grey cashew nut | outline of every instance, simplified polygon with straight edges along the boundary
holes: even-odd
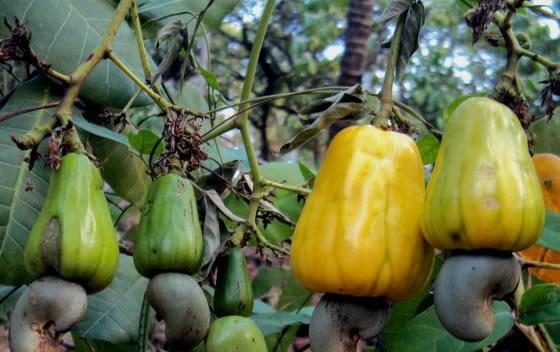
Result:
[[[202,342],[209,328],[210,322],[210,310],[204,293],[200,287],[194,279],[188,275],[177,273],[165,273],[154,276],[150,280],[146,293],[148,302],[154,309],[159,317],[165,321],[166,325],[166,341],[172,351],[188,351]]]
[[[10,319],[10,348],[12,352],[39,352],[60,351],[59,339],[62,333],[67,331],[84,316],[87,306],[87,294],[83,287],[75,283],[56,277],[44,277],[33,282],[24,292],[17,302]]]
[[[521,276],[521,265],[510,252],[462,252],[454,254],[445,261],[437,277],[434,288],[434,301],[435,309],[439,319],[445,328],[454,336],[465,341],[479,341],[489,336],[492,332],[495,322],[492,305],[494,299],[501,299],[515,291]]]
[[[315,352],[354,352],[360,339],[372,339],[380,334],[387,319],[389,307],[388,303],[384,298],[358,297],[343,296],[331,294],[325,294],[315,308],[310,322],[309,333],[311,350]]]

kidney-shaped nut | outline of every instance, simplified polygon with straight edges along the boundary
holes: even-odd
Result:
[[[188,351],[202,342],[208,330],[210,323],[210,310],[204,293],[196,281],[190,276],[186,274],[176,273],[164,273],[157,275],[150,279],[146,293],[149,304],[153,307],[156,312],[158,317],[165,321],[166,325],[166,343],[175,351]]]
[[[60,347],[58,339],[62,333],[67,331],[77,323],[84,316],[87,306],[87,294],[83,287],[75,283],[67,281],[57,277],[44,277],[33,282],[24,292],[17,302],[10,319],[10,347],[12,352],[40,352],[59,351]]]
[[[454,336],[465,341],[479,341],[489,336],[492,332],[495,322],[492,305],[494,299],[500,299],[516,290],[521,276],[521,266],[517,259],[509,252],[462,252],[453,254],[444,263],[437,277],[434,288],[434,303],[436,312],[443,326]]]
[[[384,298],[374,297],[355,297],[330,294],[325,294],[315,308],[310,323],[309,334],[311,342],[311,350],[315,352],[356,352],[356,345],[359,339],[369,340],[380,334],[387,319],[389,307],[388,303]]]

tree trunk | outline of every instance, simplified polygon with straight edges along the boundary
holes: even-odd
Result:
[[[350,0],[347,18],[347,28],[345,34],[345,50],[341,61],[340,70],[340,74],[338,80],[338,85],[351,86],[360,83],[366,67],[368,59],[368,41],[372,31],[374,12],[374,0]],[[350,124],[346,121],[342,121],[331,126],[329,133],[329,140],[340,130]]]

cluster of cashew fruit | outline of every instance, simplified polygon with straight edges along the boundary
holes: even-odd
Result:
[[[340,131],[329,147],[311,193],[300,216],[293,238],[291,262],[294,273],[303,286],[312,291],[325,293],[313,314],[310,325],[311,349],[315,352],[354,352],[359,339],[371,339],[380,334],[388,314],[388,302],[410,297],[426,285],[432,270],[435,248],[450,252],[434,284],[434,305],[440,321],[451,334],[466,341],[480,341],[492,332],[494,324],[492,302],[514,292],[521,278],[521,265],[511,252],[527,248],[537,241],[544,225],[544,206],[542,192],[528,149],[526,136],[515,114],[505,106],[488,98],[470,98],[457,107],[448,122],[432,175],[425,193],[422,163],[414,142],[406,135],[369,126],[353,126]]]
[[[349,127],[338,133],[331,143],[315,180],[313,190],[306,201],[295,230],[291,251],[291,263],[294,273],[302,285],[313,292],[326,292],[313,312],[310,327],[310,341],[313,352],[354,352],[359,339],[369,340],[376,337],[382,330],[388,315],[389,304],[387,300],[397,300],[410,297],[424,287],[431,274],[435,253],[422,236],[420,229],[422,206],[425,195],[425,188],[422,162],[414,141],[406,135],[366,125]]]
[[[543,228],[545,211],[542,190],[533,162],[529,154],[526,136],[515,114],[506,106],[488,98],[470,98],[460,105],[453,113],[447,124],[433,173],[429,182],[422,221],[423,234],[431,245],[452,253],[441,269],[434,286],[434,303],[437,315],[444,326],[454,336],[467,341],[479,341],[490,335],[494,325],[492,306],[493,299],[501,299],[515,291],[521,276],[521,266],[512,253],[529,247],[538,240]]]
[[[369,126],[352,126],[341,131],[331,143],[300,217],[293,237],[291,261],[294,275],[310,291],[326,293],[314,310],[310,326],[311,349],[316,352],[353,352],[360,339],[371,340],[380,334],[388,316],[389,302],[411,297],[425,286],[431,274],[435,247],[450,252],[434,284],[434,304],[439,319],[450,333],[466,341],[481,341],[493,331],[492,299],[501,299],[515,290],[521,277],[521,266],[511,252],[526,249],[537,241],[544,225],[544,202],[540,184],[527,148],[527,139],[514,113],[503,105],[487,98],[470,98],[457,107],[449,120],[426,194],[422,162],[414,141],[406,135]],[[103,181],[97,169],[85,155],[72,153],[62,159],[60,169],[52,173],[46,201],[28,239],[24,252],[26,268],[37,280],[30,285],[20,298],[11,317],[10,345],[13,352],[56,350],[59,336],[82,318],[87,308],[87,294],[101,290],[110,284],[118,267],[118,244],[103,191]],[[244,257],[239,248],[233,248],[220,260],[213,305],[217,318],[211,325],[211,313],[205,294],[192,275],[199,271],[205,251],[194,192],[189,181],[172,171],[153,182],[146,199],[134,253],[134,263],[139,272],[150,279],[146,294],[148,302],[166,323],[166,342],[172,351],[188,351],[205,341],[207,352],[230,351],[266,352],[264,338],[254,323],[245,317],[252,312],[253,297]]]
[[[11,316],[10,327],[10,347],[13,352],[56,351],[60,349],[59,338],[83,317],[87,308],[87,294],[102,290],[110,284],[118,267],[119,252],[117,239],[103,190],[103,181],[98,170],[85,155],[72,153],[63,157],[59,170],[53,171],[45,203],[27,241],[24,256],[27,271],[37,278],[20,297]],[[211,323],[211,314],[206,295],[192,275],[200,269],[204,253],[204,244],[199,220],[195,194],[189,181],[172,171],[154,181],[150,187],[142,214],[134,254],[134,263],[139,272],[150,279],[146,292],[147,301],[166,323],[166,343],[171,351],[189,351],[205,341],[206,352],[240,351],[266,352],[266,344],[258,327],[246,317],[252,312],[253,297],[244,257],[239,248],[232,248],[220,263],[214,299],[214,308],[217,315],[223,317]]]
[[[37,279],[28,287],[19,299],[10,318],[10,347],[13,352],[48,351],[59,351],[59,338],[84,316],[87,306],[87,294],[101,290],[110,284],[117,270],[119,254],[117,239],[103,190],[103,181],[98,171],[88,157],[82,154],[71,153],[63,157],[60,168],[52,173],[45,203],[27,241],[24,252],[24,258],[27,271]]]
[[[204,253],[204,243],[199,220],[195,194],[189,181],[176,173],[172,172],[157,179],[150,187],[139,225],[139,233],[134,252],[134,263],[139,272],[150,279],[146,293],[147,301],[154,309],[159,319],[165,320],[166,328],[166,343],[171,351],[189,351],[205,341],[206,352],[238,351],[257,352],[267,352],[264,339],[257,326],[244,316],[251,314],[253,303],[253,298],[244,256],[238,248],[233,248],[220,265],[214,299],[214,311],[219,316],[228,316],[215,320],[211,325],[211,313],[205,294],[192,275],[199,271]]]

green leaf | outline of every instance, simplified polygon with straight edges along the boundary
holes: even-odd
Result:
[[[203,199],[204,209],[205,215],[203,228],[204,248],[204,254],[202,264],[202,269],[205,278],[210,271],[213,263],[216,257],[219,252],[219,248],[221,244],[221,234],[217,208],[214,204],[210,203],[204,196]]]
[[[240,162],[236,160],[237,161],[229,161],[222,164],[217,168],[216,168],[210,173],[201,177],[197,178],[196,183],[200,188],[208,190],[213,189],[219,194],[221,194],[228,188],[228,184],[224,180],[231,182],[235,174],[239,167]]]
[[[265,336],[265,340],[269,351],[280,352],[288,352],[293,351],[292,346],[299,330],[299,325],[293,325],[288,328],[285,334],[283,334],[282,339],[280,343],[277,342],[280,337],[280,333]]]
[[[455,3],[459,8],[462,13],[464,13],[468,11],[470,9],[477,6],[478,4],[475,2],[471,0],[455,0]]]
[[[375,21],[374,26],[381,26],[396,17],[408,10],[408,9],[412,4],[413,0],[392,0],[389,4],[384,10],[379,19]]]
[[[197,112],[201,112],[206,113],[209,109],[208,104],[206,98],[202,94],[199,88],[195,85],[189,82],[188,82],[183,85],[181,93],[178,99],[178,103],[192,111]],[[204,133],[209,129],[209,125],[204,127],[201,132]]]
[[[290,185],[300,186],[307,181],[308,174],[313,172],[307,168],[305,175],[302,171],[302,163],[278,162],[271,162],[262,166],[261,169],[262,175],[266,178],[273,181]],[[297,221],[300,211],[303,206],[302,202],[298,201],[298,196],[293,192],[281,189],[276,189],[273,203],[280,211],[289,216],[292,221]]]
[[[115,132],[109,129],[95,124],[88,121],[80,115],[75,115],[72,119],[73,124],[80,129],[94,135],[104,138],[108,139],[121,144],[127,147],[130,147],[127,137],[121,134]]]
[[[419,37],[420,31],[425,21],[425,12],[423,3],[419,1],[413,4],[408,8],[403,30],[400,44],[396,69],[396,75],[400,81],[401,80],[408,64],[409,60],[418,48]]]
[[[224,202],[219,194],[214,190],[202,190],[204,196],[214,204],[226,218],[234,222],[235,223],[239,223],[244,222],[244,218],[239,217],[233,212],[231,210]]]
[[[151,180],[146,171],[146,167],[143,161],[134,153],[130,151],[128,147],[121,143],[105,138],[94,135],[89,135],[89,142],[92,147],[93,153],[102,162],[101,172],[103,177],[109,184],[114,191],[123,198],[141,209],[144,202]]]
[[[519,307],[519,319],[523,324],[532,325],[547,322],[560,322],[560,286],[553,284],[540,284],[529,288],[523,295]]]
[[[137,133],[130,133],[127,135],[129,144],[141,154],[150,155],[154,149],[154,155],[156,156],[162,153],[164,149],[164,144],[156,134],[149,130],[142,130]]]
[[[224,147],[221,143],[217,143],[219,147],[219,153],[216,145],[215,140],[211,141],[205,146],[204,151],[209,155],[210,159],[203,162],[204,166],[210,169],[214,169],[218,166],[214,159],[221,163],[233,161],[241,161],[240,167],[239,165],[240,170],[247,171],[250,169],[250,166],[243,148],[237,147],[232,148],[230,147]]]
[[[418,315],[406,325],[396,339],[394,347],[392,351],[397,352],[446,352],[450,351],[465,352],[470,352],[477,351],[497,341],[509,331],[513,327],[514,323],[511,313],[506,303],[502,302],[494,302],[493,308],[495,316],[495,326],[491,335],[482,341],[469,343],[458,339],[449,334],[444,328],[437,317],[433,306]]]
[[[458,98],[457,98],[450,103],[446,108],[443,113],[443,118],[445,122],[447,122],[454,110],[466,100],[472,97],[482,97],[487,95],[487,93],[475,93],[477,94],[465,95]]]
[[[432,134],[428,132],[423,134],[416,142],[419,151],[422,158],[423,164],[430,164],[435,163],[439,149],[440,145],[440,141]]]
[[[252,287],[253,293],[255,298],[260,298],[265,296],[274,287],[281,287],[281,281],[284,276],[289,272],[280,268],[272,267],[262,267],[254,278],[252,282]]]
[[[31,280],[25,269],[23,261],[23,250],[28,236],[43,205],[48,188],[49,178],[49,169],[45,167],[42,161],[37,161],[31,173],[24,158],[27,154],[18,149],[12,141],[11,136],[20,136],[47,120],[54,113],[54,109],[43,109],[17,116],[0,123],[0,199],[0,284],[14,286],[27,283]],[[20,85],[0,111],[0,115],[32,106],[42,105],[59,99],[56,88],[42,78],[37,78]],[[33,188],[26,191],[28,184]]]
[[[537,243],[541,246],[560,252],[560,213],[553,212],[547,209],[546,211],[545,224],[544,229]]]
[[[545,117],[537,120],[530,125],[529,129],[535,136],[535,141],[531,148],[534,153],[552,153],[560,155],[560,138],[557,137],[560,135],[560,108],[556,108],[551,119],[549,120]]]
[[[309,324],[312,312],[312,307],[307,307],[311,309],[300,310],[299,314],[294,311],[288,312],[277,312],[251,315],[249,318],[259,327],[264,336],[280,332],[284,327],[303,324]]]
[[[524,6],[534,13],[540,16],[548,18],[559,21],[560,19],[560,15],[557,14],[547,6],[546,5],[524,4]]]
[[[193,19],[193,14],[196,15],[205,8],[208,2],[207,0],[142,0],[138,2],[140,4],[139,13],[144,21],[143,27],[146,31],[146,38],[150,38],[154,36],[158,28],[170,22],[179,20],[185,23],[189,22],[188,31],[191,35],[194,30],[196,19]],[[203,18],[202,25],[207,33],[218,29],[225,16],[234,10],[240,0],[215,0],[211,7],[207,11]]]
[[[8,321],[9,318],[17,301],[23,292],[27,288],[24,286],[22,286],[18,289],[14,291],[15,287],[7,286],[0,286],[0,300],[6,298],[4,302],[0,305],[0,322]]]
[[[276,311],[273,307],[259,299],[255,299],[254,301],[252,314],[261,314],[272,313]]]
[[[138,338],[138,326],[141,307],[148,280],[137,273],[131,256],[121,255],[118,272],[111,285],[104,290],[88,297],[88,309],[85,316],[78,324],[74,330],[79,336],[90,339],[98,339],[114,343],[134,343]]]
[[[544,325],[551,339],[557,350],[560,348],[560,323],[546,323]]]
[[[99,340],[93,340],[89,339],[85,340],[77,335],[73,333],[72,335],[74,344],[74,352],[92,352],[92,348],[96,352],[137,352],[137,344],[116,344]]]
[[[312,169],[305,164],[301,162],[298,164],[300,169],[301,175],[305,178],[306,182],[315,178],[316,174]]]
[[[197,62],[196,64],[197,68],[208,84],[211,87],[216,90],[219,90],[219,85],[216,78],[215,77],[212,72],[208,71]]]
[[[114,9],[109,2],[102,0],[79,1],[67,0],[0,0],[0,19],[5,17],[11,20],[16,17],[25,24],[32,34],[31,47],[38,56],[58,71],[70,75],[80,64],[84,62],[94,49],[105,32],[114,14]],[[104,60],[99,63],[86,79],[81,87],[80,94],[88,100],[102,106],[124,107],[129,100],[136,92],[138,88],[124,73],[109,60]],[[143,77],[143,71],[134,34],[125,20],[121,26],[112,45],[113,52],[139,77]],[[135,100],[135,105],[145,105],[151,102],[147,95],[143,94]],[[151,60],[150,64],[154,66]]]
[[[383,339],[389,351],[391,350],[396,341],[399,334],[405,326],[414,316],[420,308],[423,302],[428,298],[429,298],[433,283],[436,278],[443,261],[440,256],[436,256],[435,266],[430,279],[423,289],[411,298],[396,302],[392,308],[387,322],[383,330]]]
[[[278,310],[292,310],[297,309],[304,304],[309,304],[310,292],[301,286],[291,271],[280,267],[262,267],[252,282],[252,287],[254,295],[257,298],[265,296],[273,287],[281,288],[281,295],[277,305]]]

